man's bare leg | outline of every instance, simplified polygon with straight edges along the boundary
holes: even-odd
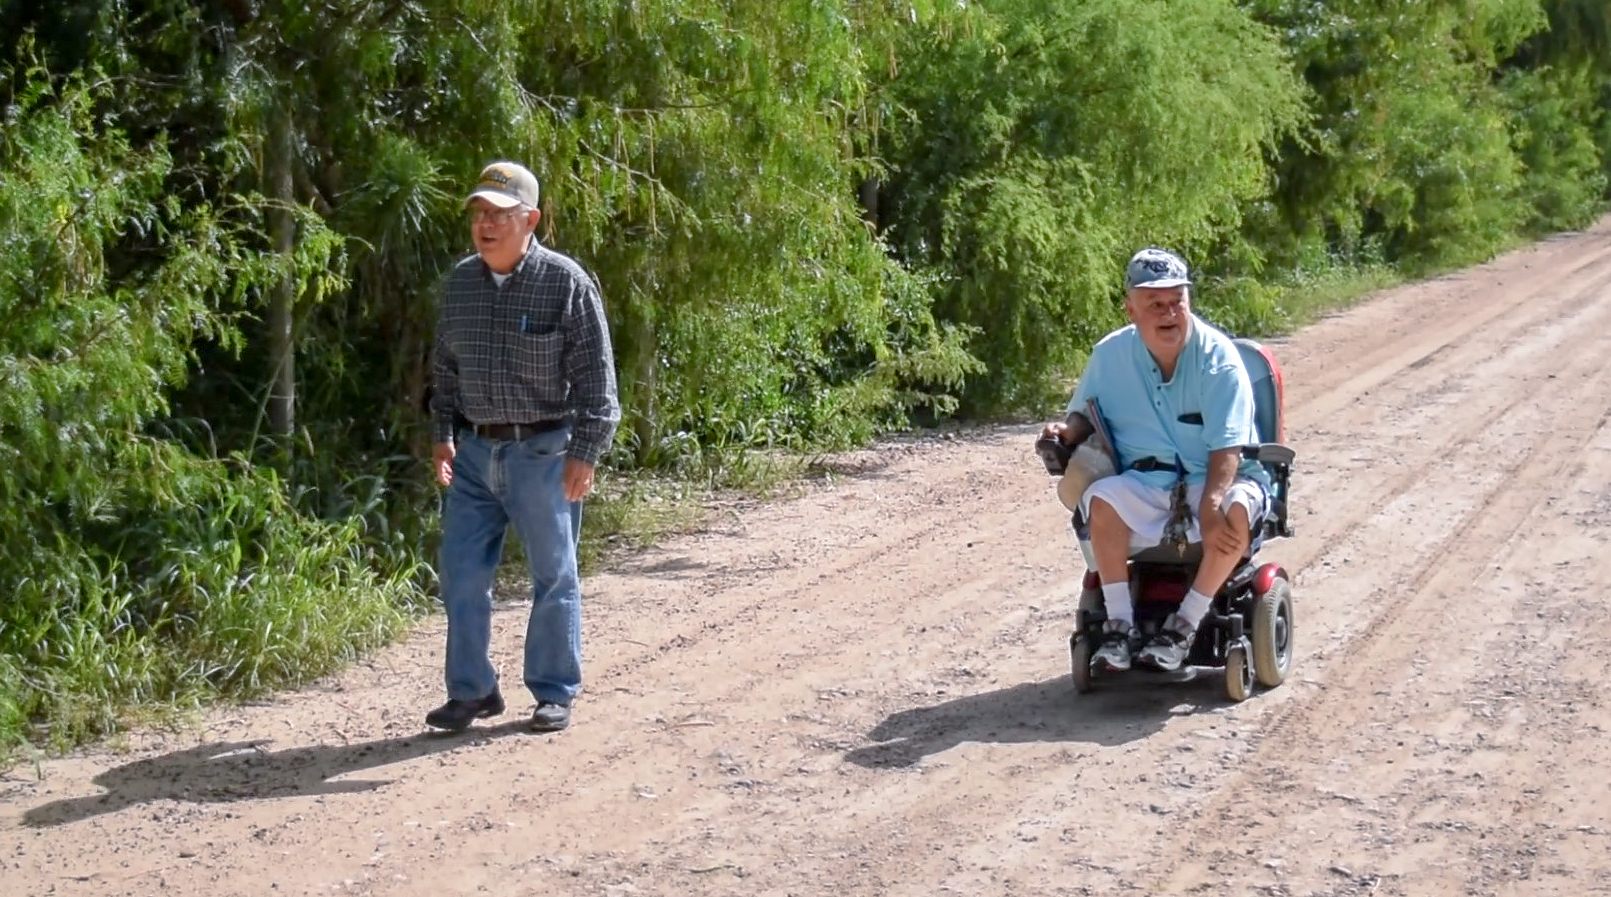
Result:
[[[1094,660],[1110,669],[1125,670],[1131,666],[1131,641],[1134,624],[1134,607],[1129,585],[1128,562],[1130,531],[1120,516],[1106,501],[1093,498],[1090,502],[1090,539],[1102,585],[1103,601],[1108,619],[1104,625],[1102,637],[1093,655]]]
[[[1089,503],[1090,514],[1089,527],[1091,544],[1099,575],[1104,585],[1120,583],[1128,584],[1128,564],[1130,532],[1123,520],[1105,499],[1093,498]]]
[[[1192,586],[1194,590],[1211,598],[1219,591],[1246,553],[1250,540],[1250,523],[1246,509],[1240,504],[1233,504],[1225,515],[1227,523],[1238,537],[1237,548],[1233,551],[1210,550],[1205,544],[1204,556]],[[1095,545],[1093,532],[1093,550]]]
[[[1249,520],[1246,510],[1240,505],[1233,505],[1225,515],[1225,522],[1238,537],[1234,546],[1212,547],[1208,541],[1204,541],[1204,555],[1191,589],[1182,601],[1177,611],[1141,650],[1139,656],[1142,661],[1166,670],[1179,670],[1188,656],[1193,634],[1212,606],[1212,600],[1246,552],[1249,541]]]

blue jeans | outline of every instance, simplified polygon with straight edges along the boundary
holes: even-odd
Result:
[[[570,705],[581,684],[581,613],[577,552],[582,502],[569,502],[564,496],[562,476],[570,432],[568,425],[515,442],[484,439],[467,433],[460,436],[443,513],[443,535],[439,567],[441,594],[448,622],[445,675],[449,699],[472,700],[488,696],[497,686],[497,674],[489,658],[493,584],[508,526],[512,523],[528,558],[533,600],[524,647],[523,681],[537,700]]]

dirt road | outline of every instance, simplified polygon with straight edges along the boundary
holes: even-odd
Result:
[[[1605,686],[1611,636],[1611,219],[1466,272],[1393,291],[1275,344],[1289,383],[1289,440],[1298,451],[1293,537],[1263,553],[1295,573],[1297,666],[1288,684],[1232,707],[1217,673],[1184,680],[1137,673],[1077,698],[1068,680],[1066,641],[1081,566],[1026,426],[885,447],[855,456],[846,474],[796,500],[725,514],[710,531],[631,558],[587,582],[588,689],[571,730],[551,737],[526,734],[517,660],[525,609],[514,601],[500,611],[494,647],[513,707],[500,723],[461,737],[422,737],[419,718],[440,696],[441,623],[321,688],[209,716],[201,734],[137,734],[125,752],[95,750],[0,776],[0,895],[518,894],[601,895],[1611,894],[1611,707]]]

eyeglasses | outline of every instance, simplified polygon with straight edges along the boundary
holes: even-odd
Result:
[[[1170,299],[1155,299],[1140,305],[1148,313],[1161,316],[1184,311],[1186,304],[1184,297],[1175,297]]]
[[[484,220],[497,225],[504,225],[523,217],[531,210],[524,206],[516,206],[506,209],[473,208],[470,213],[471,223],[478,223]]]

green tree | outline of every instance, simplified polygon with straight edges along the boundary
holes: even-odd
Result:
[[[891,303],[906,275],[861,224],[852,188],[862,165],[854,153],[868,59],[852,28],[886,36],[909,7],[876,4],[661,2],[629,6],[585,0],[493,4],[479,0],[442,0],[425,4],[156,3],[142,15],[116,16],[117,5],[102,5],[88,39],[61,38],[58,59],[114,59],[130,77],[128,105],[186,135],[195,195],[204,202],[245,187],[268,197],[273,247],[286,253],[288,208],[311,207],[349,241],[351,290],[323,304],[278,289],[265,296],[265,319],[239,362],[213,356],[221,373],[200,384],[186,407],[216,409],[264,394],[275,430],[291,424],[290,398],[298,389],[308,424],[351,444],[363,426],[351,411],[391,409],[362,441],[383,455],[418,421],[435,278],[467,244],[454,207],[461,186],[485,162],[504,155],[526,159],[545,181],[545,239],[585,261],[602,283],[619,348],[627,423],[621,432],[640,464],[677,456],[668,446],[788,441],[865,435],[879,421],[897,420],[909,400],[941,403],[970,363],[957,331],[932,324],[923,305]],[[292,386],[287,362],[297,350],[317,377]],[[920,369],[936,380],[909,383]]]
[[[620,346],[631,417],[620,462],[669,463],[713,447],[860,439],[920,404],[942,407],[970,365],[959,330],[935,324],[923,292],[862,223],[852,186],[863,171],[852,134],[863,61],[844,6],[728,4],[559,2],[291,3],[155,1],[5,8],[8,59],[40,58],[35,73],[0,82],[13,122],[56,121],[60,176],[88,180],[97,169],[125,184],[120,215],[141,223],[133,237],[109,218],[88,242],[105,271],[84,289],[108,297],[184,275],[185,287],[148,293],[155,320],[181,319],[140,412],[122,423],[146,456],[117,451],[74,468],[62,487],[107,496],[94,517],[60,524],[76,541],[43,528],[56,494],[19,479],[15,494],[38,493],[38,504],[8,512],[29,551],[0,563],[0,576],[36,587],[40,569],[82,570],[15,604],[3,645],[7,668],[44,670],[13,710],[25,717],[104,722],[122,698],[196,688],[247,689],[308,673],[386,630],[429,582],[413,559],[431,556],[433,497],[418,445],[437,278],[468,245],[457,198],[473,173],[492,157],[526,158],[545,180],[545,239],[580,258],[599,275]],[[16,129],[4,163],[13,199],[47,172],[30,162],[44,138]],[[45,425],[20,390],[0,425],[30,435]],[[13,244],[45,245],[49,221],[18,221]],[[70,321],[41,316],[33,330],[69,340]],[[114,334],[121,347],[151,348],[139,333]],[[63,709],[78,696],[94,696],[94,713]],[[6,257],[11,271],[28,267],[25,252]],[[42,351],[20,344],[6,350],[23,359]],[[193,657],[189,679],[172,664]],[[862,20],[889,13],[858,6]],[[141,171],[137,190],[121,169]]]
[[[222,221],[211,207],[189,208],[163,195],[172,162],[159,148],[136,149],[96,111],[107,97],[71,78],[55,89],[34,70],[7,74],[13,104],[0,125],[0,464],[0,577],[8,596],[0,611],[0,748],[15,742],[29,722],[46,722],[48,737],[62,742],[106,726],[126,701],[171,698],[217,691],[247,692],[312,676],[393,632],[409,595],[412,569],[379,567],[356,521],[324,524],[295,513],[278,479],[237,460],[195,454],[166,422],[169,392],[186,380],[196,340],[238,345],[234,310],[254,285],[305,278],[323,259],[258,252],[259,236]],[[321,607],[326,589],[341,589],[341,600]],[[329,240],[308,232],[306,246],[328,248]]]
[[[1517,114],[1528,123],[1518,131],[1519,151],[1525,156],[1542,153],[1545,158],[1529,158],[1529,192],[1541,205],[1536,221],[1541,226],[1579,224],[1582,199],[1575,172],[1581,170],[1584,151],[1581,138],[1586,129],[1599,159],[1601,175],[1590,183],[1599,185],[1598,201],[1611,197],[1607,184],[1611,184],[1611,6],[1599,0],[1544,0],[1548,26],[1528,37],[1507,64],[1513,69],[1506,91],[1515,97]],[[1550,108],[1546,114],[1534,106],[1539,102]]]
[[[1598,105],[1592,69],[1581,64],[1567,70],[1552,67],[1506,71],[1500,86],[1507,99],[1513,146],[1521,166],[1519,197],[1527,211],[1524,225],[1534,231],[1578,227],[1590,221],[1603,206],[1608,182],[1603,153],[1595,140],[1605,112]]]
[[[1101,0],[1073,4],[1043,0],[997,0],[908,36],[899,73],[884,86],[892,113],[882,130],[881,152],[891,170],[878,202],[879,221],[903,262],[935,280],[935,310],[941,319],[979,328],[972,347],[990,369],[970,385],[971,409],[1041,408],[1051,390],[1062,391],[1092,340],[1118,322],[1118,273],[1128,255],[1145,244],[1164,243],[1195,258],[1240,223],[1244,205],[1268,189],[1264,152],[1301,119],[1301,94],[1274,35],[1227,2],[1135,3]]]
[[[1477,260],[1496,248],[1527,215],[1518,193],[1521,170],[1509,143],[1505,100],[1493,82],[1498,61],[1543,24],[1537,0],[1339,0],[1322,4],[1306,0],[1254,0],[1246,6],[1285,35],[1296,65],[1313,93],[1311,126],[1284,144],[1274,162],[1276,181],[1274,216],[1257,216],[1251,238],[1277,266],[1290,267],[1315,244],[1347,260],[1380,258],[1416,267]]]

